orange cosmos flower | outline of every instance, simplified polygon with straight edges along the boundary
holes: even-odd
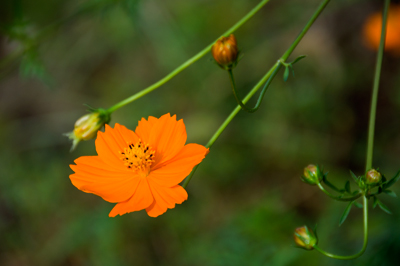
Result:
[[[181,203],[187,199],[188,195],[184,188],[178,185],[191,171],[194,166],[200,163],[208,151],[204,146],[196,144],[185,144],[187,136],[185,126],[182,120],[177,121],[175,115],[166,114],[158,119],[150,116],[147,120],[142,118],[134,132],[117,123],[114,129],[105,124],[105,132],[98,132],[96,141],[95,141],[97,156],[83,156],[75,160],[76,165],[69,165],[75,173],[70,176],[72,184],[84,192],[96,194],[108,202],[117,203],[108,216],[112,217],[145,209],[149,216],[156,217],[164,213],[169,208],[174,208],[176,203]]]
[[[400,5],[391,4],[388,15],[386,35],[385,46],[385,50],[389,51],[395,54],[400,55]],[[380,41],[381,34],[382,20],[382,15],[380,11],[369,16],[366,21],[364,25],[364,37],[366,41],[368,46],[376,50],[378,49]]]

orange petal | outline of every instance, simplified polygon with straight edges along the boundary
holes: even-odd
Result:
[[[170,209],[174,208],[176,203],[180,204],[188,198],[188,195],[185,189],[178,185],[170,188],[160,186],[156,183],[149,180],[150,186],[152,192],[154,197],[154,201],[146,210],[149,216],[156,217],[164,213],[168,208]]]
[[[129,200],[119,203],[113,208],[109,214],[110,217],[114,217],[119,214],[120,215],[127,213],[144,209],[148,207],[153,203],[154,199],[148,183],[146,178],[141,178],[136,190],[133,195]]]
[[[170,114],[166,114],[159,118],[156,122],[151,129],[149,140],[150,145],[155,149],[156,149],[154,167],[159,163],[165,162],[173,157],[182,149],[185,144],[187,137],[185,126],[182,119],[176,122],[176,115],[170,117]]]
[[[131,142],[136,143],[139,139],[136,134],[132,131],[127,129],[126,127],[122,126],[117,123],[114,129],[106,124],[104,133],[99,131],[95,143],[97,152],[100,158],[106,163],[110,166],[116,169],[126,168],[123,162],[120,158],[121,156],[120,152],[124,150],[125,147],[127,147],[127,142]]]
[[[189,175],[193,168],[195,166],[200,163],[205,156],[208,151],[208,149],[201,145],[195,144],[186,144],[181,150],[175,157],[168,161],[162,164],[159,164],[160,168],[155,167],[150,173],[148,177],[150,179],[162,186],[171,187],[176,185],[183,181],[185,177]]]
[[[138,125],[135,130],[135,132],[145,143],[149,143],[149,139],[151,130],[154,125],[158,120],[158,119],[152,116],[149,116],[147,121],[145,118],[140,119],[142,120],[140,121],[139,121]]]
[[[71,169],[76,173],[70,175],[70,179],[73,185],[85,192],[95,194],[110,202],[120,202],[129,199],[133,194],[139,182],[140,178],[131,172],[127,171],[117,171],[106,164],[97,156],[84,156],[75,160],[76,165],[70,165]]]

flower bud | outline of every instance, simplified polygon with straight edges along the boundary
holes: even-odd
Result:
[[[382,180],[382,176],[379,172],[374,169],[370,169],[366,174],[365,180],[367,185],[373,185],[378,183]]]
[[[306,226],[301,226],[303,227],[296,228],[294,234],[294,240],[297,246],[298,246],[307,250],[312,250],[317,243],[319,241],[313,231]]]
[[[101,109],[97,109],[90,113],[83,116],[77,120],[74,126],[74,130],[69,133],[64,134],[70,138],[73,142],[71,149],[71,151],[75,149],[78,143],[82,140],[88,140],[94,138],[97,134],[97,132],[104,124],[109,122],[110,118],[109,114],[105,110]]]
[[[303,176],[301,176],[302,181],[306,183],[311,185],[315,185],[319,183],[322,179],[323,175],[319,167],[312,164],[311,164],[304,168]]]
[[[229,70],[235,67],[237,63],[237,60],[239,52],[237,47],[237,43],[235,38],[233,34],[232,34],[228,37],[222,37],[216,41],[214,45],[212,47],[212,53],[213,57],[220,67],[226,70]]]

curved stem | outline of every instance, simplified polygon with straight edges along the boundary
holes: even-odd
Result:
[[[235,83],[232,70],[228,70],[228,71],[230,78],[233,92],[235,99],[242,109],[250,113],[253,113],[258,110],[260,106],[266,91],[274,78],[280,69],[282,64],[279,60],[277,66],[270,76],[262,90],[257,101],[256,105],[252,108],[246,107],[245,105],[240,99],[237,92]]]
[[[205,147],[207,148],[211,148],[212,146],[225,129],[233,119],[239,112],[242,108],[238,105],[225,120],[218,129],[213,135],[206,145]],[[253,88],[246,96],[243,100],[244,103],[247,103],[250,99],[258,90],[271,76],[274,71],[278,68],[279,62],[277,62],[263,77]],[[185,180],[182,186],[186,188],[192,177],[197,169],[199,165],[196,165],[193,169],[191,173],[189,175]]]
[[[340,201],[352,201],[358,199],[362,194],[361,192],[355,195],[355,196],[343,198],[336,196],[327,191],[321,184],[322,183],[318,183],[318,187],[327,195],[331,198]]]
[[[357,253],[353,255],[347,256],[341,256],[332,254],[324,251],[316,245],[315,247],[314,245],[314,249],[318,251],[324,255],[331,258],[343,260],[349,260],[357,258],[361,256],[365,251],[367,247],[368,241],[368,203],[367,198],[364,194],[363,197],[363,214],[364,232],[363,230],[364,238],[363,245],[361,250]]]
[[[330,0],[324,0],[315,12],[304,28],[289,48],[273,67],[271,68],[257,84],[246,96],[243,100],[243,103],[247,103],[247,102],[257,91],[261,87],[263,83],[273,79],[269,79],[275,70],[276,71],[281,66],[282,62],[288,58],[295,48],[300,41],[319,15]],[[222,124],[214,134],[209,141],[205,147],[210,148],[241,109],[239,104],[231,113]],[[190,174],[185,180],[182,186],[186,188],[192,177],[197,169],[199,165],[196,165]],[[262,98],[261,95],[263,96],[268,88],[267,83],[263,90],[258,100],[259,102]]]
[[[380,44],[377,55],[377,59],[374,78],[372,95],[371,104],[369,124],[368,135],[367,148],[366,171],[370,170],[372,167],[373,148],[374,140],[374,134],[376,114],[376,110],[378,94],[379,85],[381,70],[384,49],[386,36],[386,28],[388,12],[390,0],[385,0],[385,4],[384,4],[382,24]]]
[[[111,113],[124,106],[142,97],[163,85],[192,64],[208,53],[211,49],[215,41],[214,41],[202,50],[197,54],[185,62],[159,81],[153,84],[139,92],[131,96],[109,108],[107,111]],[[232,33],[246,22],[266,4],[271,0],[263,0],[255,7],[239,21],[224,33],[222,36],[226,36]]]

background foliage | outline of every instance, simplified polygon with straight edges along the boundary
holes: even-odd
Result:
[[[400,261],[396,253],[400,248],[400,206],[397,199],[381,196],[394,213],[390,216],[377,209],[370,211],[370,242],[365,255],[354,261],[346,262],[329,259],[318,253],[293,248],[292,232],[296,226],[317,224],[321,248],[344,255],[355,252],[362,246],[362,210],[353,210],[346,222],[339,228],[338,223],[346,204],[332,201],[315,188],[300,182],[303,167],[310,163],[322,164],[334,183],[339,184],[350,178],[349,169],[360,175],[364,170],[369,105],[376,52],[367,49],[362,36],[362,26],[367,17],[381,8],[380,1],[352,0],[332,1],[295,51],[292,58],[305,53],[308,57],[294,66],[296,75],[284,83],[280,74],[273,83],[259,111],[254,114],[241,112],[216,143],[188,186],[189,200],[155,219],[149,218],[144,211],[113,218],[107,216],[113,205],[92,194],[83,193],[71,185],[68,177],[72,172],[68,166],[76,157],[95,154],[94,141],[82,142],[74,153],[69,153],[70,143],[62,134],[71,130],[76,119],[85,113],[83,103],[106,108],[155,82],[212,41],[257,4],[259,0],[169,0],[120,0],[22,1],[2,0],[0,7],[0,265],[275,265],[394,265]],[[231,91],[228,76],[213,63],[209,55],[154,92],[113,114],[111,125],[118,121],[133,130],[141,117],[156,116],[169,112],[184,119],[188,133],[188,141],[205,144],[236,104]],[[271,1],[257,15],[235,33],[244,56],[234,72],[240,92],[244,95],[284,52],[309,18],[320,1],[314,0]],[[398,115],[400,110],[400,58],[386,53],[384,60],[377,116],[374,165],[390,178],[398,170],[400,158],[400,128]],[[392,189],[399,194],[399,186]]]

